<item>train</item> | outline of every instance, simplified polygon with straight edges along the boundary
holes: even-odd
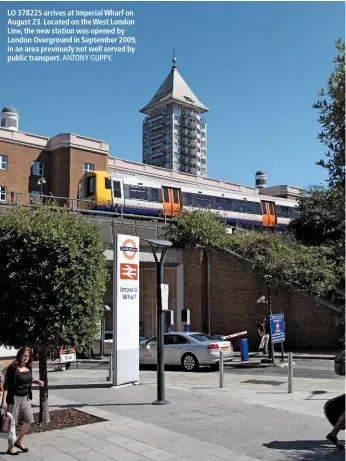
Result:
[[[297,202],[293,200],[274,197],[213,188],[176,181],[133,175],[120,174],[115,176],[105,171],[92,171],[84,174],[78,183],[78,207],[81,211],[85,210],[118,214],[148,218],[160,217],[171,218],[178,216],[181,210],[191,211],[207,207],[228,225],[238,227],[257,227],[286,228],[290,221],[297,215]]]

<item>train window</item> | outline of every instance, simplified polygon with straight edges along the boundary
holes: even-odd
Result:
[[[251,207],[249,203],[245,201],[239,200],[234,200],[233,203],[234,203],[234,207],[233,208],[235,212],[246,213],[251,213]]]
[[[95,194],[95,176],[90,176],[88,177],[87,188],[87,195],[88,197],[91,196]]]
[[[121,185],[120,181],[113,181],[113,188],[114,198],[121,198]]]
[[[183,206],[192,206],[192,194],[183,192],[182,195],[182,202]]]
[[[216,209],[222,210],[226,210],[231,211],[232,209],[232,200],[227,198],[216,197]]]
[[[201,195],[195,195],[195,201],[197,206],[204,207],[213,207],[213,197]]]
[[[173,188],[172,190],[173,192],[173,201],[175,204],[179,204],[179,197],[178,190]]]
[[[111,180],[109,178],[105,178],[105,189],[107,190],[111,190]]]
[[[256,202],[249,202],[250,207],[251,205],[251,211],[252,209],[251,213],[256,214],[262,214],[261,210],[260,203]]]
[[[270,215],[274,215],[275,214],[274,210],[274,206],[273,202],[268,202],[269,204]]]
[[[152,188],[150,189],[149,190],[149,201],[156,202],[162,202],[162,197],[160,189]]]
[[[129,194],[131,199],[142,200],[147,200],[147,188],[143,187],[135,186],[129,186]]]
[[[289,218],[290,214],[290,211],[288,207],[284,206],[278,206],[277,204],[276,208],[276,212],[278,217],[282,217]]]
[[[167,203],[169,203],[170,202],[168,189],[167,187],[163,187],[164,198],[164,202]]]

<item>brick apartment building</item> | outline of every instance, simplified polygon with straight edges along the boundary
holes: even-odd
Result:
[[[67,133],[59,134],[50,138],[18,131],[18,124],[19,118],[17,110],[11,106],[6,106],[1,113],[0,142],[0,201],[10,200],[11,192],[18,193],[20,201],[27,201],[29,194],[51,194],[57,197],[67,197],[76,198],[78,182],[85,171],[108,170],[109,145],[105,142]]]

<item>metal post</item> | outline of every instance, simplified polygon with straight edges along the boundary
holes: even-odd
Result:
[[[220,349],[219,355],[220,353],[219,360],[219,374],[220,388],[223,388],[224,386],[224,364],[223,357],[223,353]]]
[[[102,312],[101,325],[101,331],[100,348],[100,356],[103,357],[104,355],[104,350],[105,332],[105,314],[106,313]]]
[[[108,373],[107,381],[111,381],[112,379],[112,351],[109,356],[109,360]]]
[[[270,358],[272,359],[272,363],[274,363],[275,359],[274,354],[274,345],[272,342],[272,338],[270,324],[270,316],[272,315],[271,302],[271,276],[269,276],[267,277],[268,287],[268,301],[269,321],[269,350]]]
[[[288,393],[292,393],[293,391],[293,355],[290,351],[288,354]]]
[[[167,251],[166,248],[162,248],[162,252],[161,257],[159,262],[156,256],[157,274],[157,336],[158,340],[157,345],[157,400],[153,403],[157,405],[163,405],[168,403],[165,399],[165,387],[164,364],[164,321],[162,307],[161,284],[163,284],[164,276],[164,262]]]

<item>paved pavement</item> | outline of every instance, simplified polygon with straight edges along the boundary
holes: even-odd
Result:
[[[49,432],[27,436],[26,441],[31,454],[20,454],[28,461],[105,461],[113,459],[120,461],[143,461],[147,460],[176,461],[342,461],[345,453],[333,448],[324,438],[330,427],[323,415],[323,404],[330,398],[344,392],[344,379],[317,379],[295,378],[293,394],[287,394],[287,378],[275,374],[271,375],[246,374],[228,373],[225,377],[225,387],[220,389],[218,385],[218,373],[200,373],[166,372],[166,394],[169,404],[165,406],[153,406],[152,402],[156,397],[156,371],[144,370],[140,375],[141,385],[116,388],[106,387],[106,370],[70,370],[65,372],[49,373],[50,385],[50,403],[52,408],[72,407],[103,417],[109,421],[66,430]],[[261,384],[243,382],[256,379],[266,382]],[[5,449],[6,441],[0,439],[0,451]],[[0,459],[12,459],[7,455],[1,454]],[[37,390],[33,398],[38,399]]]

